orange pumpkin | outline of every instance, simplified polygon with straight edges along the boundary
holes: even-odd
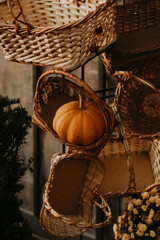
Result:
[[[73,144],[80,145],[89,145],[93,143],[100,138],[103,134],[105,130],[105,122],[102,113],[96,104],[92,102],[86,101],[85,100],[82,107],[79,106],[79,101],[72,101],[61,106],[57,111],[53,120],[53,128],[57,133],[60,138],[64,140]]]

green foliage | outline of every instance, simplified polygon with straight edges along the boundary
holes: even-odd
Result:
[[[31,125],[31,118],[28,113],[20,104],[20,99],[9,99],[8,97],[4,97],[0,96],[0,217],[0,239],[5,240],[27,240],[31,239],[31,230],[27,220],[24,219],[21,213],[19,208],[22,204],[22,200],[18,198],[18,193],[23,189],[23,185],[19,182],[24,175],[27,169],[30,168],[31,160],[30,158],[28,163],[25,163],[25,160],[21,158],[19,152],[25,143],[25,139]]]

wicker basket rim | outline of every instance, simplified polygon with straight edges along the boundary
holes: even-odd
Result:
[[[105,9],[110,6],[113,5],[116,0],[107,0],[106,2],[99,5],[94,11],[90,12],[83,18],[79,20],[77,20],[72,23],[66,24],[62,26],[56,27],[37,27],[31,26],[31,29],[30,26],[29,27],[28,22],[24,22],[24,26],[26,25],[27,26],[30,28],[30,33],[36,33],[38,34],[49,33],[53,31],[58,31],[62,30],[69,29],[72,27],[76,27],[80,24],[82,24],[86,22],[90,19],[94,17],[97,13],[98,14]],[[2,25],[1,27],[0,25],[0,30],[4,30],[9,29],[11,30],[15,28],[17,26],[7,26],[7,27]],[[24,31],[26,28],[21,26],[21,29],[18,29],[19,34],[20,33],[24,33]],[[8,1],[6,0],[2,0],[2,2],[0,2],[0,5]],[[19,20],[17,19],[15,19],[15,22]],[[11,0],[9,0],[10,3]],[[16,0],[18,1],[20,0]]]
[[[113,42],[112,48],[114,49],[110,49],[114,51],[112,52],[117,52],[121,54],[129,54],[127,55],[132,54],[145,53],[149,53],[151,52],[160,50],[160,45],[155,45],[151,47],[139,48],[131,50],[127,50],[123,49],[123,50],[115,46],[115,49],[114,46],[115,45]]]

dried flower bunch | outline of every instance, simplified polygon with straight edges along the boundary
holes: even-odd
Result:
[[[132,198],[128,199],[129,201],[128,206],[123,215],[118,217],[118,224],[114,224],[113,229],[115,236],[115,240],[130,240],[128,239],[145,240],[160,240],[160,186],[159,184],[148,190],[142,192],[140,196],[137,198]]]

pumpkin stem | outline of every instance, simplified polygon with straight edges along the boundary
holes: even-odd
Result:
[[[79,93],[79,110],[83,111],[85,109],[84,105],[84,101],[83,97],[81,93]]]

